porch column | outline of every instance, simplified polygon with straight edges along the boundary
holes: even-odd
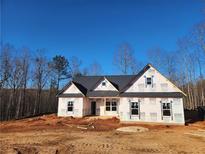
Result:
[[[106,106],[106,98],[104,96],[103,100],[104,104],[104,114],[105,116]]]

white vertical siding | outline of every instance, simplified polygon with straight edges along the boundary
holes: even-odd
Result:
[[[64,94],[71,94],[69,93],[74,94],[79,94],[82,92],[72,83],[69,87],[69,88],[64,91]]]
[[[146,98],[126,97],[122,97],[117,104],[117,111],[106,111],[105,107],[106,107],[104,99],[97,99],[96,102],[96,115],[105,116],[119,116],[121,121],[133,121],[150,122],[165,123],[180,124],[184,124],[184,113],[183,102],[182,98],[166,98],[168,99],[160,98]],[[63,117],[69,116],[80,117],[91,114],[91,101],[87,98],[82,98],[84,97],[80,98],[59,98],[58,109],[58,116],[65,116]],[[172,114],[171,116],[167,117],[162,117],[162,110],[160,101],[163,101],[161,100],[165,100],[168,102],[172,102],[171,110]],[[139,116],[132,116],[131,113],[130,106],[131,102],[139,102]],[[68,112],[67,109],[67,102],[69,101],[73,101],[74,107],[74,108],[73,112]]]
[[[162,75],[156,70],[152,67],[146,71],[133,85],[126,90],[126,92],[181,92],[178,88]],[[153,86],[149,85],[146,86],[146,77],[152,77],[153,79]]]
[[[117,90],[107,79],[103,79],[105,80],[102,80],[94,90],[96,91],[100,90],[98,91],[117,91]],[[105,82],[105,85],[102,85],[103,82]]]
[[[148,122],[167,123],[184,124],[184,114],[183,103],[182,98],[174,99],[176,98],[167,98],[168,102],[171,102],[172,100],[172,108],[171,113],[172,111],[172,116],[168,117],[163,117],[162,119],[162,110],[160,101],[164,98],[155,98],[155,102],[153,99],[154,98],[131,98],[124,97],[120,99],[119,111],[120,119],[123,121],[141,121]],[[139,111],[140,115],[138,116],[131,116],[130,107],[130,102],[134,101],[138,102],[140,99],[140,107]]]
[[[88,98],[84,97],[83,100],[83,116],[90,115],[91,113],[91,105]]]
[[[97,99],[96,102],[96,115],[98,115],[103,116],[104,114],[105,107],[104,104],[103,99]]]
[[[58,116],[62,116],[64,117],[68,116],[81,117],[83,116],[83,97],[81,98],[61,98],[60,96],[58,103]],[[68,112],[67,109],[67,105],[68,101],[73,101],[73,110],[72,112]]]
[[[118,116],[118,112],[119,102],[117,102],[117,111],[106,111],[106,98],[100,98],[102,99],[97,99],[89,100],[89,103],[91,107],[91,102],[94,101],[96,102],[96,115],[103,116]]]

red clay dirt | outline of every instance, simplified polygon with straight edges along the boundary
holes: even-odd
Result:
[[[205,121],[191,124],[187,126],[171,126],[151,124],[126,124],[120,123],[119,119],[115,118],[103,119],[93,119],[89,117],[81,118],[66,117],[68,118],[57,117],[54,113],[50,115],[48,115],[20,120],[16,120],[4,122],[1,122],[0,127],[0,142],[1,146],[0,153],[30,153],[28,154],[37,153],[90,153],[88,154],[97,153],[205,153]],[[117,128],[125,126],[141,126],[149,129],[149,131],[144,133],[124,133],[116,131]]]

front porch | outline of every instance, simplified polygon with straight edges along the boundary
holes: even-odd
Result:
[[[88,98],[87,101],[85,108],[86,108],[87,112],[85,115],[100,116],[106,116],[110,117],[115,116],[119,116],[119,107],[120,99],[118,98]]]

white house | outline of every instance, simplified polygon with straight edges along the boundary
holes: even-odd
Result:
[[[165,77],[161,74],[150,64],[148,64],[136,75],[122,75],[100,76],[82,76],[74,78],[71,82],[66,85],[57,95],[58,99],[58,116],[67,116],[82,117],[88,115],[110,116],[114,116],[118,117],[121,121],[150,122],[162,123],[179,124],[184,124],[185,122],[184,118],[183,97],[186,96],[183,92]]]

